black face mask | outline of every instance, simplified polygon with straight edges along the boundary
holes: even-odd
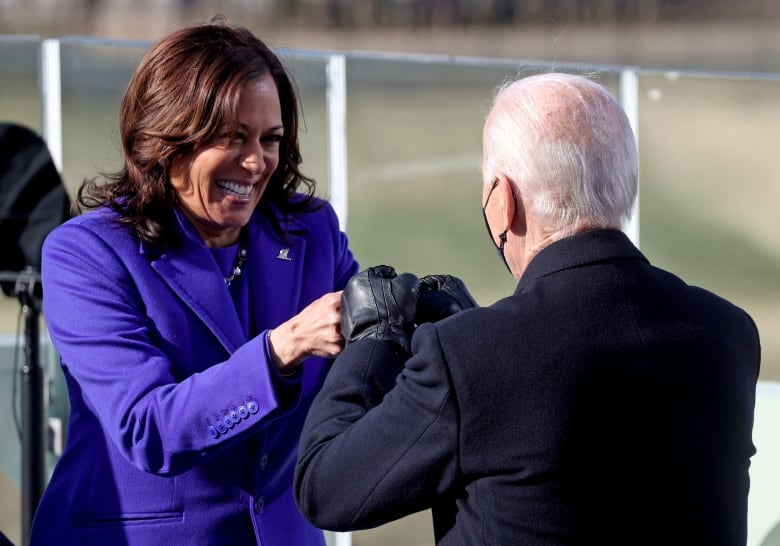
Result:
[[[496,179],[493,183],[482,209],[482,213],[486,228],[490,237],[491,241],[496,248],[497,252],[509,273],[513,274],[506,260],[504,252],[504,248],[507,238],[507,230],[506,230],[499,234],[500,244],[496,244],[492,234],[492,232],[488,222],[485,209],[494,190],[497,186],[500,180]]]

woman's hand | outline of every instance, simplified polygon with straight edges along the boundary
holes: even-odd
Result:
[[[268,338],[269,347],[276,367],[283,374],[292,374],[304,358],[316,356],[330,358],[337,356],[342,350],[345,342],[340,329],[341,307],[341,291],[325,294],[325,295],[314,301],[290,319],[271,331]]]

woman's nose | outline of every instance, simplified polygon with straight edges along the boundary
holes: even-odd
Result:
[[[265,166],[262,150],[260,149],[256,149],[242,155],[241,166],[254,174],[258,174],[262,172]]]

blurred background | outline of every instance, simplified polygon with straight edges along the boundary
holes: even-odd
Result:
[[[220,12],[255,29],[268,42],[278,47],[432,53],[573,62],[632,64],[673,68],[780,72],[778,33],[780,3],[773,0],[539,0],[0,0],[0,33],[30,33],[46,36],[73,34],[132,39],[155,39],[185,23],[207,19]]]
[[[756,418],[758,452],[752,471],[750,546],[770,546],[777,522],[777,462],[780,452],[774,431],[780,415],[780,335],[780,218],[780,169],[777,130],[780,125],[780,3],[769,0],[283,0],[0,0],[0,122],[20,123],[42,133],[40,52],[41,38],[61,38],[62,179],[71,195],[85,177],[116,168],[120,159],[117,125],[118,104],[132,70],[150,42],[183,25],[221,14],[252,29],[279,52],[291,70],[301,93],[305,126],[301,138],[305,172],[317,178],[321,195],[329,197],[328,70],[332,54],[345,54],[348,214],[344,218],[353,251],[363,266],[385,263],[420,274],[448,272],[462,277],[484,306],[511,292],[514,286],[490,243],[480,215],[481,124],[494,87],[509,78],[544,70],[576,71],[590,74],[618,94],[623,71],[636,70],[637,129],[641,160],[640,201],[637,213],[640,246],[651,261],[728,298],[754,316],[762,336],[762,393],[769,394]],[[19,446],[11,420],[4,421],[1,435],[12,440],[0,445],[0,529],[20,545]],[[18,404],[19,304],[12,297],[0,298],[0,412]],[[421,513],[384,527],[351,535],[354,546],[433,545],[429,514]],[[42,357],[47,376],[48,417],[61,425],[67,418],[67,397],[54,353],[44,339]],[[46,456],[49,469],[57,459],[53,451]]]

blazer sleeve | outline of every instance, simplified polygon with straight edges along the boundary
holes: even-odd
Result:
[[[154,324],[148,315],[150,305],[164,306],[159,300],[172,296],[141,287],[151,280],[132,275],[120,255],[119,240],[111,242],[78,224],[65,224],[52,232],[44,244],[42,274],[44,289],[44,314],[67,378],[74,412],[89,413],[97,418],[104,433],[128,460],[139,469],[161,475],[175,475],[192,468],[291,410],[296,400],[299,380],[287,380],[270,371],[265,334],[255,337],[228,356],[223,348],[203,340],[192,340],[205,363],[201,372],[175,377],[170,356],[161,346],[159,332],[161,328],[176,335],[185,335],[175,313],[161,319],[171,324]]]
[[[322,389],[315,399],[304,425],[295,476],[294,491],[300,510],[316,527],[337,531],[347,531],[374,527],[430,507],[438,497],[451,488],[456,478],[458,465],[458,418],[455,400],[444,360],[433,327],[423,324],[414,336],[413,347],[415,354],[404,364],[393,343],[366,339],[349,344],[336,360]]]

